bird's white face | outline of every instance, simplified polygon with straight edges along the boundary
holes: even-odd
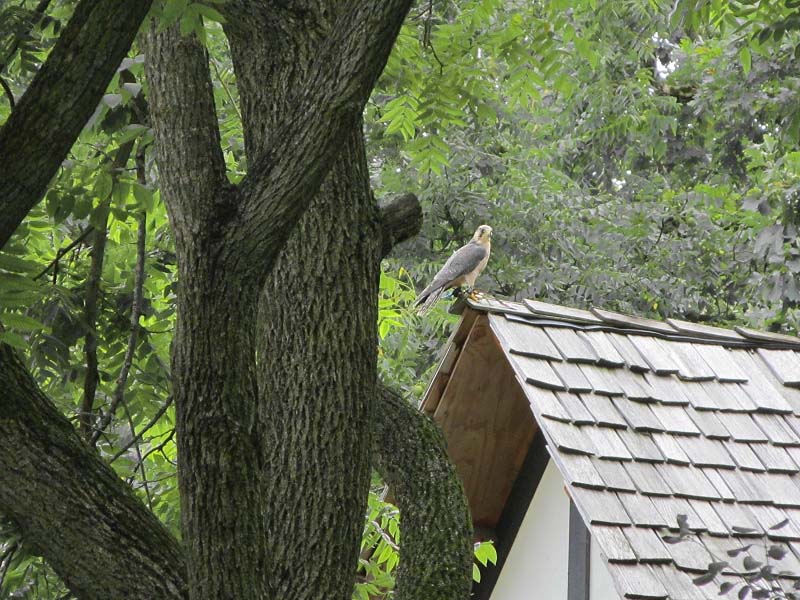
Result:
[[[492,234],[492,228],[487,225],[482,225],[477,228],[474,235],[473,239],[479,242],[486,243],[490,241]]]

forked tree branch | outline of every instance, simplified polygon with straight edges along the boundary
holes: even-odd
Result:
[[[117,68],[127,52],[153,0],[122,2],[118,0],[81,0],[46,61],[37,74],[0,131],[0,249],[4,246],[32,207],[36,205],[104,93]]]
[[[347,132],[358,121],[374,84],[384,67],[399,30],[411,4],[411,0],[362,0],[347,3],[330,29],[309,69],[307,79],[296,89],[296,101],[288,103],[277,130],[271,136],[272,143],[250,168],[240,187],[242,196],[238,221],[228,235],[246,246],[240,256],[248,261],[244,268],[259,278],[268,271],[298,220],[307,208],[332,164]]]

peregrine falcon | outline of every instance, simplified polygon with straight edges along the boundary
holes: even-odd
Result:
[[[422,291],[413,304],[419,314],[425,314],[447,289],[457,287],[465,284],[471,293],[476,280],[486,266],[490,255],[492,228],[487,225],[481,225],[476,230],[470,242],[458,249],[447,261],[434,278],[433,282]]]

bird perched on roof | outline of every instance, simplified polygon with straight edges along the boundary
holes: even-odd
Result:
[[[490,255],[491,245],[492,228],[487,225],[480,225],[476,230],[470,242],[460,248],[449,258],[430,284],[422,291],[413,304],[419,314],[426,314],[447,289],[454,288],[466,285],[469,293],[471,294],[476,280],[487,264]]]

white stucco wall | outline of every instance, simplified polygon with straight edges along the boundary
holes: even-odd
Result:
[[[546,468],[492,593],[492,600],[567,600],[568,538],[570,500],[564,490],[564,481],[551,459]]]
[[[569,520],[570,500],[564,490],[564,482],[552,459],[548,464],[525,516],[505,564],[499,576],[491,596],[492,600],[567,600],[569,541]],[[592,543],[590,549],[590,600],[620,600],[597,544]]]

